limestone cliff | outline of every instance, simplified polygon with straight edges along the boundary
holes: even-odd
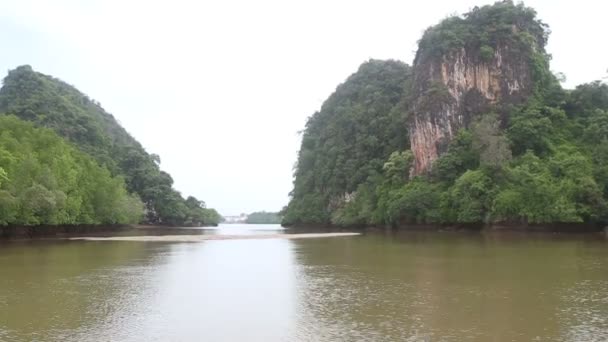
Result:
[[[294,186],[289,204],[284,211],[284,225],[377,225],[415,223],[485,222],[492,219],[489,215],[494,199],[471,190],[475,184],[482,184],[482,189],[495,188],[494,179],[480,167],[507,166],[508,160],[518,157],[530,147],[545,146],[545,140],[529,144],[514,139],[526,140],[529,133],[511,134],[527,108],[513,108],[518,104],[541,105],[545,96],[560,97],[560,89],[549,69],[548,58],[544,50],[549,31],[547,26],[538,19],[533,9],[509,0],[504,0],[476,8],[461,16],[452,16],[427,29],[420,40],[413,67],[390,61],[371,61],[366,63],[330,96],[306,124],[294,174]],[[476,127],[458,138],[457,144],[450,144],[461,130],[470,126]],[[433,167],[433,163],[450,148],[449,156]],[[543,130],[548,127],[547,118],[541,118]],[[429,173],[430,177],[407,177],[411,175]],[[529,112],[536,117],[545,115],[534,110]],[[496,214],[499,220],[511,214],[509,210],[508,215]],[[469,170],[480,172],[470,173],[456,184]],[[481,118],[480,125],[473,125]]]
[[[495,29],[496,23],[478,23],[473,15],[465,18],[455,18],[459,26],[469,30],[468,36],[459,42],[461,46],[447,45],[445,40],[455,38],[436,34],[444,28],[438,26],[430,28],[422,39],[414,63],[413,101],[408,125],[411,148],[414,158],[413,176],[423,173],[432,168],[432,163],[444,152],[453,136],[463,127],[467,127],[475,116],[490,111],[498,111],[502,116],[503,122],[508,119],[505,115],[505,109],[508,105],[520,103],[528,98],[534,90],[533,73],[530,57],[535,53],[544,51],[544,36],[537,34],[538,23],[526,23],[519,15],[515,15],[502,21],[503,27],[502,33]],[[449,48],[437,48],[439,44],[446,44]],[[455,20],[448,19],[448,24],[452,24]]]

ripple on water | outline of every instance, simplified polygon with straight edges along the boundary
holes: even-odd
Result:
[[[598,280],[585,280],[577,282],[575,286],[565,289],[562,296],[563,306],[560,311],[560,318],[563,322],[563,326],[567,328],[564,334],[565,341],[577,341],[604,342],[608,341],[608,281]]]
[[[423,320],[413,312],[404,315],[402,304],[394,301],[385,293],[408,293],[408,306],[417,307],[428,307],[430,303],[425,293],[414,291],[414,285],[397,281],[391,282],[378,279],[371,279],[357,269],[346,266],[303,266],[299,275],[300,305],[296,336],[298,341],[383,341],[389,336],[394,340],[405,341],[423,341],[433,335],[424,326]]]
[[[137,340],[137,336],[144,328],[142,322],[144,318],[154,314],[155,308],[149,306],[148,301],[155,293],[155,281],[149,277],[156,269],[152,266],[126,266],[114,268],[102,269],[97,272],[78,276],[65,281],[76,285],[74,294],[86,292],[87,296],[86,303],[77,303],[75,309],[82,309],[80,325],[75,329],[60,328],[62,323],[57,324],[58,328],[50,329],[48,336],[52,340],[71,342],[72,341],[101,341],[110,339],[118,341],[124,341]],[[110,298],[107,295],[108,291],[116,294]]]

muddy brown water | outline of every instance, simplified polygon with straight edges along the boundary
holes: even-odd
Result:
[[[216,240],[191,243],[163,241],[84,241],[60,240],[16,241],[0,243],[0,341],[608,341],[608,240],[602,234],[498,234],[443,232],[376,233],[358,236],[306,239],[258,239]],[[225,235],[282,234],[278,226],[223,226],[216,230],[208,230],[200,233]]]

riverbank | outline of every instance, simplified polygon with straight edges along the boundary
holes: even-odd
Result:
[[[331,232],[350,231],[452,231],[475,232],[509,232],[552,233],[597,233],[606,232],[608,235],[608,227],[602,224],[586,223],[559,223],[537,224],[505,223],[485,224],[481,223],[461,224],[416,224],[404,223],[395,226],[371,225],[350,225],[346,226],[332,225],[318,225],[320,224],[307,225],[301,224],[287,226],[291,231],[298,232],[310,232],[327,231]]]
[[[139,224],[135,225],[71,225],[51,226],[47,225],[33,226],[0,226],[0,240],[17,239],[59,238],[73,237],[78,236],[106,236],[129,235],[161,235],[169,233],[174,234],[197,234],[201,233],[201,227],[177,227],[162,225],[148,225]]]
[[[42,225],[40,226],[0,226],[0,239],[23,239],[46,238],[61,237],[96,234],[114,234],[134,228],[128,225],[73,225],[51,226]]]

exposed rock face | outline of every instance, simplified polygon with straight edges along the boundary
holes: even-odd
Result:
[[[335,196],[329,199],[328,209],[330,211],[334,211],[339,208],[352,201],[355,200],[356,196],[356,191],[352,191],[354,192],[346,192],[341,195]]]
[[[505,105],[520,103],[532,93],[533,85],[530,67],[529,56],[511,51],[507,45],[495,47],[493,57],[482,60],[478,48],[461,48],[441,57],[421,58],[424,52],[419,50],[414,65],[414,101],[409,123],[409,132],[411,147],[414,157],[413,176],[428,171],[436,159],[446,150],[449,143],[458,130],[469,125],[475,115],[484,113],[494,108],[500,112]],[[495,107],[500,104],[500,108]]]

